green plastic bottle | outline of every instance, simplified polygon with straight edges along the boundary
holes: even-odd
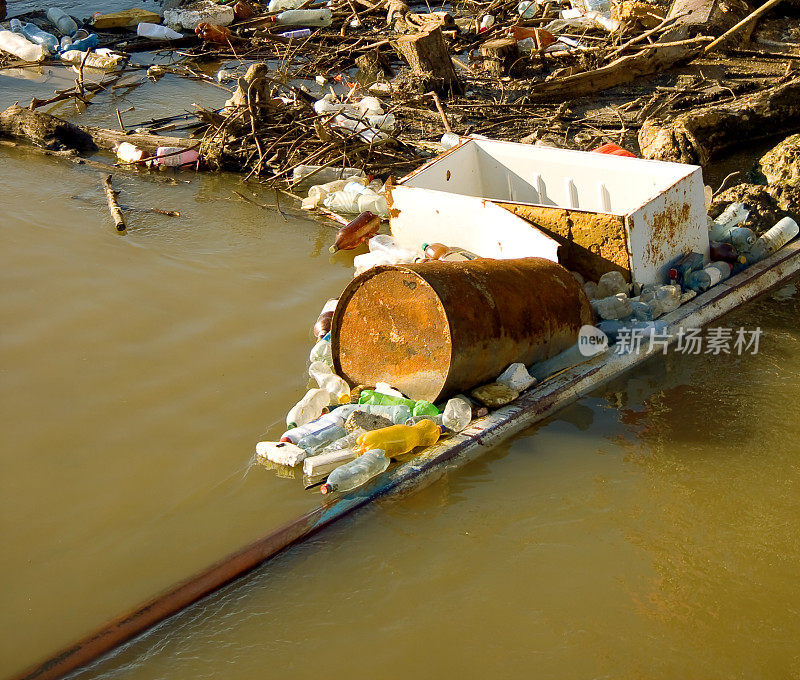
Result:
[[[439,409],[430,402],[424,400],[418,400],[415,404],[412,411],[412,416],[435,416],[440,414]]]
[[[405,405],[413,410],[415,406],[416,402],[412,400],[401,397],[386,394],[372,390],[363,390],[360,395],[359,400],[359,404],[384,405]]]

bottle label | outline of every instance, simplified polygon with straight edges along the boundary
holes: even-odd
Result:
[[[709,283],[709,287],[714,286],[722,280],[722,274],[720,270],[716,267],[709,267],[704,270],[708,273],[710,281]]]

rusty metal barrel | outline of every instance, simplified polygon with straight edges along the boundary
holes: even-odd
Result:
[[[334,368],[351,385],[388,382],[412,399],[438,400],[493,380],[511,363],[521,362],[527,365],[554,356],[577,342],[580,326],[593,323],[589,301],[576,279],[562,266],[541,258],[499,260],[483,258],[464,262],[421,262],[416,264],[377,266],[355,278],[342,293],[332,320],[331,337]]]

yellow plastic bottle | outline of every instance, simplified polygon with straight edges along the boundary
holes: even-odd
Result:
[[[441,428],[431,420],[423,420],[412,426],[397,425],[367,432],[361,435],[357,440],[358,449],[363,452],[373,449],[382,449],[387,457],[395,457],[408,452],[418,446],[429,446],[437,442],[441,433]]]

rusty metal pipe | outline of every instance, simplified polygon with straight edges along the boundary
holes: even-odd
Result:
[[[411,398],[434,401],[492,380],[510,364],[518,361],[527,365],[552,357],[576,343],[581,325],[593,323],[589,301],[575,278],[562,266],[541,258],[498,260],[485,258],[464,262],[421,262],[413,265],[379,266],[363,273],[349,284],[341,296],[332,321],[331,340],[335,371],[350,383],[373,385],[382,380],[389,383]]]

